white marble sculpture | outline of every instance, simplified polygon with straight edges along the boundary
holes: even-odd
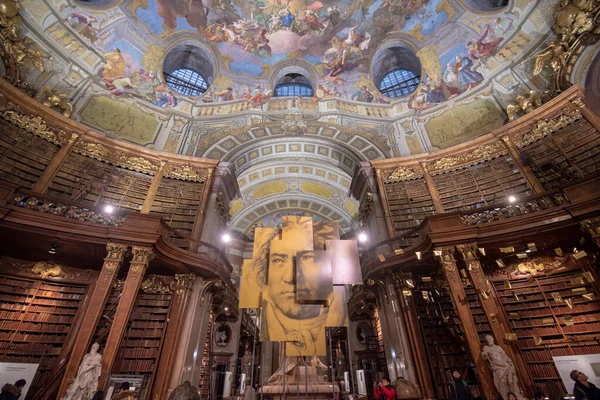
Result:
[[[514,393],[518,400],[526,400],[526,398],[522,395],[518,385],[518,379],[513,361],[510,358],[501,347],[494,343],[494,338],[486,334],[485,339],[487,343],[483,348],[481,354],[484,360],[488,361],[493,374],[494,383],[498,391],[505,400],[508,400],[508,393],[510,392]]]
[[[99,347],[99,343],[94,343],[91,348],[90,352],[84,356],[76,376],[68,389],[66,394],[63,400],[88,400],[92,398],[97,390],[98,380],[101,374],[101,364],[102,358],[98,351]]]

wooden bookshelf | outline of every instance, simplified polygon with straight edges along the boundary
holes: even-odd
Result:
[[[494,282],[495,290],[511,328],[517,335],[519,349],[533,379],[536,390],[544,390],[542,383],[547,380],[552,380],[561,385],[561,380],[552,359],[553,356],[564,356],[580,354],[597,354],[600,350],[600,302],[595,286],[584,277],[582,268],[576,268],[570,271],[549,276],[537,276],[526,279],[510,280],[510,289],[502,282]],[[582,297],[588,293],[595,295],[592,300]],[[572,302],[572,308],[566,303],[567,298]],[[536,344],[536,339],[542,339],[541,344]],[[554,296],[559,296],[559,301],[555,300]],[[571,390],[563,387],[566,393]]]
[[[600,134],[590,123],[587,119],[583,118],[557,132],[529,145],[522,148],[522,152],[527,154],[532,160],[532,169],[540,183],[548,190],[570,181],[596,173],[600,164]]]
[[[152,176],[127,170],[116,166],[83,156],[73,152],[66,159],[49,188],[48,193],[57,196],[65,197],[92,206],[97,206],[101,204],[109,204],[114,206],[116,210],[129,211],[140,211],[152,180]]]
[[[93,336],[92,343],[100,343],[100,349],[104,349],[106,342],[116,311],[120,297],[122,292],[123,286],[118,284],[118,281],[116,281],[107,300]]]
[[[449,384],[452,380],[452,371],[457,370],[462,373],[468,371],[466,379],[473,392],[480,392],[476,379],[471,370],[472,360],[466,344],[458,316],[455,311],[448,289],[441,287],[432,288],[428,286],[423,286],[416,290],[413,295],[419,318],[420,329],[425,347],[436,392],[439,399],[449,399]],[[424,298],[423,291],[427,292],[428,299]],[[484,326],[480,321],[477,326]]]
[[[40,280],[23,278],[12,276],[0,275],[0,361],[5,362],[36,363],[40,364],[31,386],[29,393],[34,393],[46,384],[47,379],[51,374],[58,355],[62,347],[86,291],[85,286],[50,283]]]
[[[510,156],[504,155],[489,161],[462,169],[433,174],[432,179],[445,212],[452,212],[462,210],[469,210],[487,206],[504,201],[508,195],[522,196],[532,194],[532,191],[519,171],[517,165]]]
[[[0,179],[11,182],[26,188],[31,189],[37,181],[58,151],[58,146],[36,136],[14,125],[0,117],[0,131],[3,133],[0,136]]]
[[[139,292],[137,299],[129,320],[129,324],[123,338],[111,374],[131,374],[148,376],[147,386],[141,388],[140,395],[148,390],[152,384],[163,342],[171,309],[171,294],[158,294]]]
[[[158,189],[151,208],[150,213],[161,216],[172,228],[183,235],[190,236],[200,208],[204,183],[178,180],[169,178],[163,178]],[[182,241],[181,245],[187,245],[187,241]]]
[[[486,335],[493,335],[492,331],[487,318],[479,297],[475,289],[472,285],[468,285],[464,287],[464,288],[468,304],[471,311],[481,343],[484,344]]]
[[[427,216],[435,214],[433,202],[424,179],[418,179],[414,180],[404,181],[384,184],[386,192],[391,219],[396,233],[400,234],[407,230],[416,226]]]

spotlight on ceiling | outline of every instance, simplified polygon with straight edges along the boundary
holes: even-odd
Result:
[[[227,311],[225,312],[229,311],[229,308],[228,307],[224,307],[224,311]]]
[[[511,203],[514,203],[516,201],[516,197],[511,195],[511,196],[508,197],[508,201]]]
[[[367,237],[366,233],[362,232],[358,234],[358,240],[361,242],[365,242],[367,241]]]
[[[104,210],[105,212],[110,214],[111,213],[114,211],[114,207],[111,205],[106,205],[104,208]]]
[[[231,236],[228,234],[223,234],[222,239],[223,242],[225,243],[229,243],[231,240]]]

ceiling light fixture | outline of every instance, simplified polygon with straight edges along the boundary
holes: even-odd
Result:
[[[222,241],[225,243],[229,243],[231,240],[231,236],[227,233],[222,236]]]
[[[358,240],[361,242],[365,242],[367,241],[367,237],[366,233],[362,232],[358,234]]]

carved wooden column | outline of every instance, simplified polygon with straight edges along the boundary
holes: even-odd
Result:
[[[418,314],[412,291],[410,290],[403,290],[403,276],[398,274],[394,275],[396,289],[400,300],[400,309],[407,323],[407,335],[412,351],[417,377],[422,398],[425,400],[430,400],[435,398],[434,389],[429,370],[427,353],[420,335],[419,328]],[[410,273],[406,277],[411,278]]]
[[[165,166],[167,162],[161,161],[160,166],[158,170],[154,176],[152,180],[144,201],[142,208],[140,212],[143,214],[148,214],[150,211],[155,197],[158,189],[161,183]]]
[[[173,288],[173,297],[171,310],[160,356],[158,368],[155,376],[151,398],[155,400],[165,399],[173,370],[176,355],[187,309],[192,287],[197,276],[193,274],[177,274],[175,277],[175,285]]]
[[[454,247],[444,247],[435,251],[441,251],[441,262],[443,271],[448,282],[450,292],[455,308],[460,319],[465,339],[469,347],[474,364],[478,371],[484,393],[487,399],[495,399],[499,396],[493,382],[493,378],[487,362],[481,357],[481,344],[474,320],[469,307],[464,289],[459,274],[457,267],[457,263],[453,255]]]
[[[214,168],[209,168],[202,192],[202,196],[199,213],[192,230],[192,238],[200,239],[202,231],[206,217],[208,202],[210,198],[213,185],[214,177]]]
[[[66,143],[63,144],[48,165],[33,187],[31,191],[42,193],[46,193],[53,180],[71,151],[79,136],[77,133],[71,133],[71,136]]]
[[[396,236],[396,234],[391,217],[387,195],[381,174],[381,170],[376,168],[376,177],[377,185],[379,189],[379,193],[381,197],[381,201],[385,218],[385,222],[388,230],[389,238],[392,238]]]
[[[79,330],[71,354],[59,391],[58,398],[62,398],[75,375],[84,356],[88,352],[88,348],[110,292],[114,281],[127,249],[127,245],[107,243],[107,256],[104,260],[103,266],[99,276],[94,286],[90,301]]]
[[[152,248],[146,247],[132,246],[132,258],[123,289],[108,336],[105,348],[102,355],[102,373],[99,379],[98,387],[103,388],[111,371],[126,327],[148,265],[150,261],[154,256]]]
[[[456,246],[467,266],[473,284],[475,288],[496,342],[508,355],[514,362],[520,385],[526,396],[533,396],[534,389],[531,383],[532,381],[527,372],[526,365],[517,349],[513,348],[506,339],[506,334],[511,332],[510,327],[501,309],[494,292],[489,285],[490,285],[483,272],[480,260],[477,256],[477,246],[474,244],[460,245]]]
[[[512,157],[521,173],[532,189],[535,193],[539,194],[545,191],[543,187],[539,182],[537,178],[533,172],[530,166],[524,165],[521,159],[519,151],[513,142],[513,139],[509,136],[503,136],[502,141],[507,149],[511,157]]]
[[[425,162],[421,162],[421,166],[423,170],[424,174],[423,174],[431,197],[434,205],[435,210],[437,214],[444,213],[444,208],[438,194],[437,190],[433,181],[429,173],[427,165]]]

